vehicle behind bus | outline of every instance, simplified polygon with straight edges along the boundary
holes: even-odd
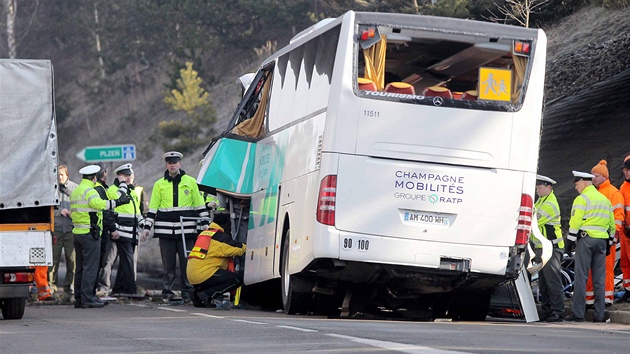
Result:
[[[29,287],[33,284],[35,266],[47,267],[52,265],[52,234],[54,226],[54,209],[59,203],[57,179],[57,135],[54,110],[53,73],[52,63],[48,60],[20,60],[0,59],[0,142],[0,162],[2,166],[0,170],[0,307],[4,319],[21,319],[24,314],[26,301],[30,295]]]
[[[457,319],[485,319],[492,291],[500,284],[518,277],[531,224],[534,184],[537,163],[543,93],[546,39],[542,31],[473,21],[412,15],[349,12],[339,18],[320,23],[298,34],[289,45],[263,62],[225,132],[209,146],[198,180],[201,188],[249,202],[247,244],[244,271],[246,285],[280,279],[284,309],[288,313],[322,312],[350,315],[372,311],[386,311],[410,317],[449,317]]]

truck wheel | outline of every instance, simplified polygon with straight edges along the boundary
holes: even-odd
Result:
[[[290,235],[290,230],[287,229],[284,236],[284,241],[282,257],[282,269],[281,282],[283,307],[286,314],[306,314],[311,308],[313,300],[312,285],[309,288],[309,281],[298,275],[290,275],[289,272]]]
[[[18,319],[22,319],[25,310],[26,302],[26,298],[12,298],[8,299],[3,299],[2,312],[3,317],[7,320]]]

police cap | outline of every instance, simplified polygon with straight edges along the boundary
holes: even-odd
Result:
[[[84,167],[79,170],[79,173],[85,177],[86,176],[93,176],[97,174],[101,169],[98,165],[89,165]]]
[[[541,175],[537,174],[536,177],[536,185],[551,185],[556,184],[556,181],[546,176]]]
[[[166,162],[178,162],[183,158],[183,154],[179,152],[175,151],[171,151],[164,154],[163,153],[163,158],[164,158]]]
[[[133,174],[132,165],[131,163],[126,163],[116,168],[114,172],[117,174],[130,175],[132,175]]]
[[[592,180],[595,176],[589,173],[577,171],[572,171],[574,178],[574,182],[577,182],[581,180],[588,181],[592,181]]]

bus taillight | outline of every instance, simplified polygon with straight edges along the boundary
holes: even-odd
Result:
[[[513,46],[513,48],[514,54],[524,56],[528,56],[530,55],[531,47],[531,43],[526,41],[514,41]]]
[[[375,37],[375,29],[374,27],[370,27],[361,32],[361,37],[360,35],[361,40],[365,41],[366,40],[371,39]]]
[[[531,230],[532,217],[533,209],[533,200],[531,196],[527,194],[522,194],[521,199],[521,204],[519,210],[519,214],[517,228],[516,238],[515,245],[525,245],[528,241]]]
[[[336,187],[337,175],[328,175],[323,178],[321,182],[318,196],[317,213],[317,221],[323,224],[333,226],[335,225],[335,215],[336,193]]]

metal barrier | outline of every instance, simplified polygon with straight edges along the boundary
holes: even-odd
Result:
[[[184,252],[185,250],[185,254],[187,257],[192,250],[193,249],[189,250],[187,249],[185,236],[184,229],[184,221],[187,220],[193,220],[198,222],[204,220],[208,220],[209,223],[211,223],[213,219],[214,214],[212,210],[210,213],[210,218],[194,217],[188,217],[180,216],[181,230],[181,235],[183,246]]]

